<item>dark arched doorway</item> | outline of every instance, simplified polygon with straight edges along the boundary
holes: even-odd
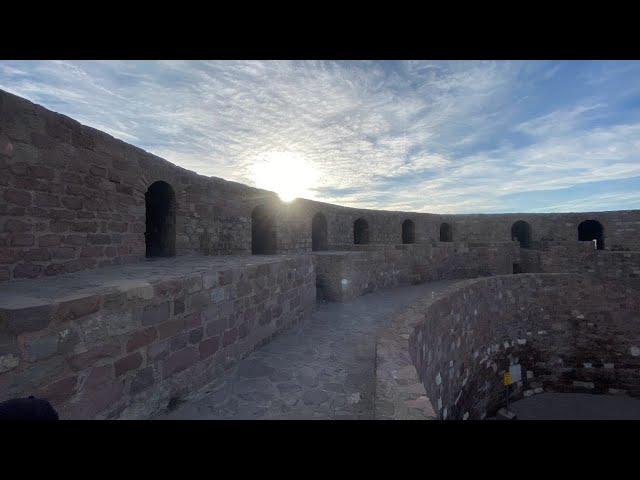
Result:
[[[590,241],[597,240],[597,249],[601,250],[604,249],[604,238],[603,227],[601,223],[595,220],[585,220],[579,224],[578,229],[578,241]]]
[[[312,251],[316,251],[327,250],[328,246],[327,222],[325,217],[322,213],[318,212],[314,216],[312,220]]]
[[[166,257],[175,255],[176,231],[176,209],[175,194],[173,188],[167,183],[163,181],[157,181],[150,186],[145,194],[146,216],[146,229],[145,233],[146,257]]]
[[[274,216],[270,210],[264,206],[261,205],[254,208],[252,212],[252,254],[276,254],[276,236]]]
[[[443,242],[451,242],[452,240],[452,228],[450,224],[446,223],[442,223],[440,226],[440,241]]]
[[[410,244],[415,243],[415,226],[413,221],[407,218],[402,224],[402,244]]]
[[[369,244],[369,229],[367,221],[365,219],[359,218],[354,223],[354,244]]]
[[[520,248],[530,248],[531,244],[531,227],[527,222],[519,220],[514,223],[511,228],[511,236],[513,241],[517,240],[520,244]]]

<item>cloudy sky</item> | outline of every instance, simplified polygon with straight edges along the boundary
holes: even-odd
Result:
[[[0,87],[156,154],[200,174],[220,177],[290,194],[349,206],[442,213],[542,212],[640,209],[640,62],[436,61],[340,62],[310,61],[0,61]]]

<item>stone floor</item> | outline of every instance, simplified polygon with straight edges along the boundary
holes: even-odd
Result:
[[[375,384],[375,335],[390,322],[393,315],[419,296],[443,289],[454,281],[442,281],[379,291],[365,295],[347,303],[320,303],[309,319],[284,332],[240,362],[222,378],[193,394],[171,411],[159,414],[156,419],[373,419],[373,399]]]
[[[511,404],[509,409],[514,412],[519,420],[640,420],[640,400],[625,396],[604,395],[573,393],[554,393],[548,392],[526,398]]]

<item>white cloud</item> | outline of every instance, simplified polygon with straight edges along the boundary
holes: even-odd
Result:
[[[146,149],[181,166],[202,173],[254,185],[255,163],[275,152],[286,152],[315,166],[319,170],[311,198],[352,206],[438,212],[459,212],[505,210],[501,195],[525,191],[564,188],[599,179],[619,179],[640,174],[639,142],[640,122],[589,128],[589,122],[606,115],[607,103],[594,98],[524,120],[519,114],[537,78],[552,80],[564,69],[540,62],[359,62],[221,61],[199,62],[173,61],[118,61],[66,62],[0,62],[0,87]],[[524,134],[532,143],[516,145],[510,140],[513,132]]]

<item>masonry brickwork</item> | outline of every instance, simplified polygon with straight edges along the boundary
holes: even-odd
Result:
[[[0,400],[23,394],[44,394],[69,418],[141,418],[209,380],[284,327],[308,315],[317,296],[333,301],[345,301],[380,288],[445,279],[460,279],[510,274],[514,272],[573,272],[637,287],[640,276],[640,211],[540,214],[451,215],[359,209],[301,199],[284,204],[275,193],[188,171],[150,153],[0,89]],[[147,204],[145,197],[152,183],[166,181],[175,197],[175,259],[146,259]],[[274,255],[252,256],[252,212],[259,206],[273,219]],[[589,219],[601,222],[606,249],[595,251],[592,242],[578,242],[578,224]],[[312,219],[317,212],[326,218],[326,252],[312,252]],[[522,248],[511,236],[511,225],[521,219],[531,226],[531,248]],[[354,246],[354,221],[364,219],[368,225],[368,244]],[[415,224],[414,244],[402,244],[402,223],[409,219]],[[440,242],[440,225],[445,222],[452,226],[452,241]]]

